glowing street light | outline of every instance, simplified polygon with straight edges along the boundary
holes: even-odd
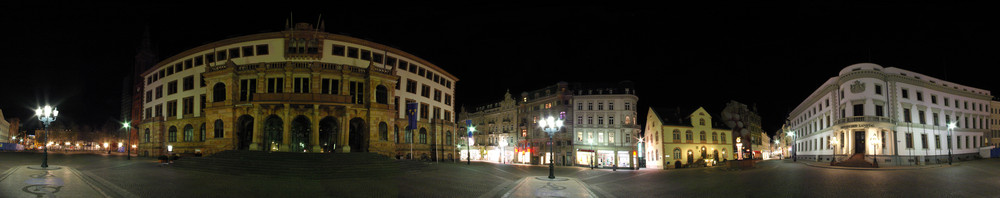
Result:
[[[949,165],[952,165],[952,143],[953,131],[955,127],[956,129],[956,122],[953,122],[948,124],[949,135],[948,142],[948,153],[949,157],[948,159]]]
[[[796,144],[796,139],[795,132],[793,131],[789,131],[788,130],[787,135],[793,137],[793,139],[790,150],[792,151],[792,155],[793,161],[797,161],[796,154],[797,154]]]
[[[45,141],[48,141],[48,133],[50,124],[55,121],[59,113],[57,109],[47,105],[43,108],[37,108],[35,111],[35,115],[40,122],[44,125],[45,131]],[[41,167],[42,169],[46,169],[49,167],[47,163],[47,150],[48,146],[45,146],[43,153],[43,161]]]
[[[126,121],[122,123],[124,128],[126,129],[127,137],[128,144],[131,144],[131,140],[130,121]],[[130,160],[131,155],[130,153],[131,149],[127,148],[126,147],[127,153],[127,160]],[[132,145],[132,148],[135,148],[135,145]],[[119,145],[120,148],[121,145]],[[120,144],[122,143],[118,143]]]
[[[471,149],[474,142],[473,139],[472,135],[475,131],[475,126],[471,126],[471,124],[468,128],[468,136],[467,141],[468,139],[467,158],[467,165],[471,165]]]
[[[538,124],[540,128],[544,131],[549,134],[549,149],[550,147],[549,157],[550,169],[548,179],[555,179],[554,172],[554,157],[553,146],[554,148],[553,139],[554,133],[561,130],[564,121],[561,118],[557,120],[554,117],[550,116],[545,119],[541,119]]]

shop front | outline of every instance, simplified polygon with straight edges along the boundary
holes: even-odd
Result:
[[[576,152],[576,160],[575,165],[580,166],[585,166],[590,167],[594,159],[594,151],[592,150],[578,149]]]

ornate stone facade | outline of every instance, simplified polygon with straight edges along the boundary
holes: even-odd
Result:
[[[410,144],[398,140],[406,138],[400,132],[408,123],[401,107],[406,102],[420,102],[421,112],[417,127],[425,141],[413,146],[413,156],[429,160],[454,158],[455,126],[451,116],[455,77],[428,62],[404,52],[382,45],[346,36],[326,33],[307,24],[299,24],[284,31],[258,34],[227,39],[188,50],[161,62],[140,75],[146,90],[141,123],[138,127],[140,155],[156,155],[168,153],[201,153],[209,155],[226,150],[250,150],[280,152],[372,152],[387,156],[410,156]],[[422,84],[420,92],[400,88],[410,84]]]

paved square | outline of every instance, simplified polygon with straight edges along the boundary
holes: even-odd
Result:
[[[393,176],[351,179],[333,178],[316,180],[193,171],[171,166],[160,167],[153,158],[134,158],[130,161],[119,155],[75,153],[50,153],[49,164],[73,168],[61,173],[53,172],[66,183],[89,183],[112,197],[429,197],[501,197],[517,187],[519,180],[530,177],[544,177],[548,175],[548,167],[474,162],[470,166],[463,163],[437,163],[418,170],[403,170]],[[576,178],[598,197],[727,197],[731,196],[774,197],[996,197],[1000,188],[1000,158],[959,162],[957,166],[904,170],[853,170],[821,168],[787,160],[771,160],[758,163],[758,168],[740,171],[729,171],[719,168],[697,168],[673,170],[627,170],[593,169],[578,167],[555,167],[555,176]],[[40,164],[41,153],[0,153],[0,170],[8,172],[13,168]],[[22,176],[9,175],[0,185],[6,185],[10,182],[24,183]],[[70,170],[78,170],[81,180],[69,179]]]

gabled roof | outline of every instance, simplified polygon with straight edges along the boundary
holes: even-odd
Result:
[[[711,112],[707,110],[702,107],[694,108],[690,107],[684,108],[680,107],[670,108],[658,108],[662,110],[657,111],[652,107],[650,107],[650,112],[657,116],[659,120],[663,125],[686,126],[692,126],[691,120],[691,116],[695,115],[699,111],[703,111],[711,118],[721,118],[721,116],[715,116]],[[721,129],[731,129],[724,124],[721,120],[711,119],[712,124],[712,128]]]

